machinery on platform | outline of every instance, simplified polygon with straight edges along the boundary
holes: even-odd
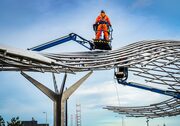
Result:
[[[28,50],[37,51],[41,51],[54,46],[65,43],[66,42],[72,41],[71,40],[76,42],[89,50],[93,50],[94,49],[94,45],[92,41],[86,39],[74,33],[70,33],[70,34],[54,40],[44,43],[34,47],[28,49]]]
[[[161,94],[173,97],[179,99],[180,99],[180,93],[177,91],[166,90],[160,89],[153,87],[137,83],[133,82],[129,82],[127,81],[128,77],[128,67],[117,67],[116,69],[115,67],[114,73],[116,81],[117,79],[118,84],[125,85],[123,86],[128,86],[136,88],[145,90]]]
[[[128,67],[118,67],[114,69],[115,80],[116,78],[118,82],[118,83],[125,82],[128,78]]]
[[[74,41],[81,45],[89,50],[93,50],[97,49],[104,50],[110,50],[112,49],[111,45],[112,37],[112,31],[114,30],[112,30],[108,33],[110,33],[110,41],[106,41],[102,39],[101,38],[98,42],[98,40],[93,40],[93,41],[85,39],[86,38],[81,37],[81,36],[74,33],[70,33],[69,35],[50,41],[39,45],[28,49],[28,50],[37,51],[41,51],[54,46],[65,43],[65,42]]]

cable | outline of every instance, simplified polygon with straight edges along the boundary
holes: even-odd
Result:
[[[118,90],[117,83],[115,82],[116,93],[118,102],[119,107],[120,105],[120,98]]]

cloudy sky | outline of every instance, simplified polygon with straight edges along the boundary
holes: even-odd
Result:
[[[109,0],[27,0],[0,0],[0,44],[26,49],[51,40],[55,39],[73,32],[78,34],[87,39],[91,40],[94,36],[92,25],[95,21],[95,19],[101,10],[105,10],[111,21],[114,30],[113,33],[113,41],[112,45],[114,49],[120,48],[131,43],[142,40],[159,39],[171,39],[180,40],[180,15],[179,10],[180,1],[176,0]],[[118,85],[114,79],[113,71],[102,71],[94,72],[92,76],[79,88],[69,100],[69,125],[71,124],[70,117],[73,114],[73,122],[75,125],[75,107],[76,103],[81,103],[82,108],[82,125],[87,126],[117,126],[121,125],[122,117],[124,118],[124,124],[127,126],[142,126],[146,125],[146,118],[127,118],[122,115],[118,115],[101,108],[107,105],[121,105],[125,106],[142,105],[146,105],[168,99],[168,97],[153,93],[132,88],[125,86]],[[11,117],[19,116],[21,120],[29,120],[33,117],[41,123],[45,123],[45,116],[43,112],[48,112],[48,121],[52,126],[53,122],[53,102],[21,76],[19,72],[0,72],[0,82],[1,86],[0,91],[0,115],[2,115],[6,121],[9,121]],[[86,51],[88,51],[76,43],[71,42],[46,50],[46,52]],[[150,120],[150,124],[153,126],[162,126],[164,123],[168,126],[178,126],[180,123],[179,116],[175,117],[168,117]],[[49,73],[28,73],[53,90],[52,75]],[[87,73],[79,73],[76,75],[68,75],[67,88]],[[63,78],[63,74],[56,75],[59,86]],[[135,80],[136,78],[130,75],[129,80]]]

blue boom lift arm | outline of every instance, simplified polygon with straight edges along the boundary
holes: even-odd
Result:
[[[120,81],[117,82],[120,84],[125,85],[137,88],[141,89],[146,90],[157,93],[169,96],[179,99],[180,99],[180,93],[178,92],[166,90],[159,89],[154,87],[144,85],[132,82]]]
[[[62,37],[58,39],[52,40],[54,41],[47,42],[43,44],[30,48],[27,50],[37,51],[41,51],[54,46],[67,42],[72,40],[80,44],[86,48],[90,50],[93,50],[94,48],[94,43],[93,45],[92,41],[84,39],[84,38],[74,33],[70,33],[69,35]]]

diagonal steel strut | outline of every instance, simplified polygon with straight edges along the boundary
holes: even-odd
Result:
[[[62,85],[61,86],[60,92],[57,92],[57,89],[55,92],[50,89],[39,82],[30,76],[23,72],[21,72],[22,75],[34,85],[46,95],[52,100],[53,100],[54,104],[54,126],[65,126],[63,125],[67,122],[64,123],[65,104],[66,100],[72,95],[75,90],[77,90],[80,85],[93,73],[92,71],[88,73],[83,77],[75,83],[69,88],[65,91],[64,92],[65,83],[67,75],[68,74],[65,74]]]

